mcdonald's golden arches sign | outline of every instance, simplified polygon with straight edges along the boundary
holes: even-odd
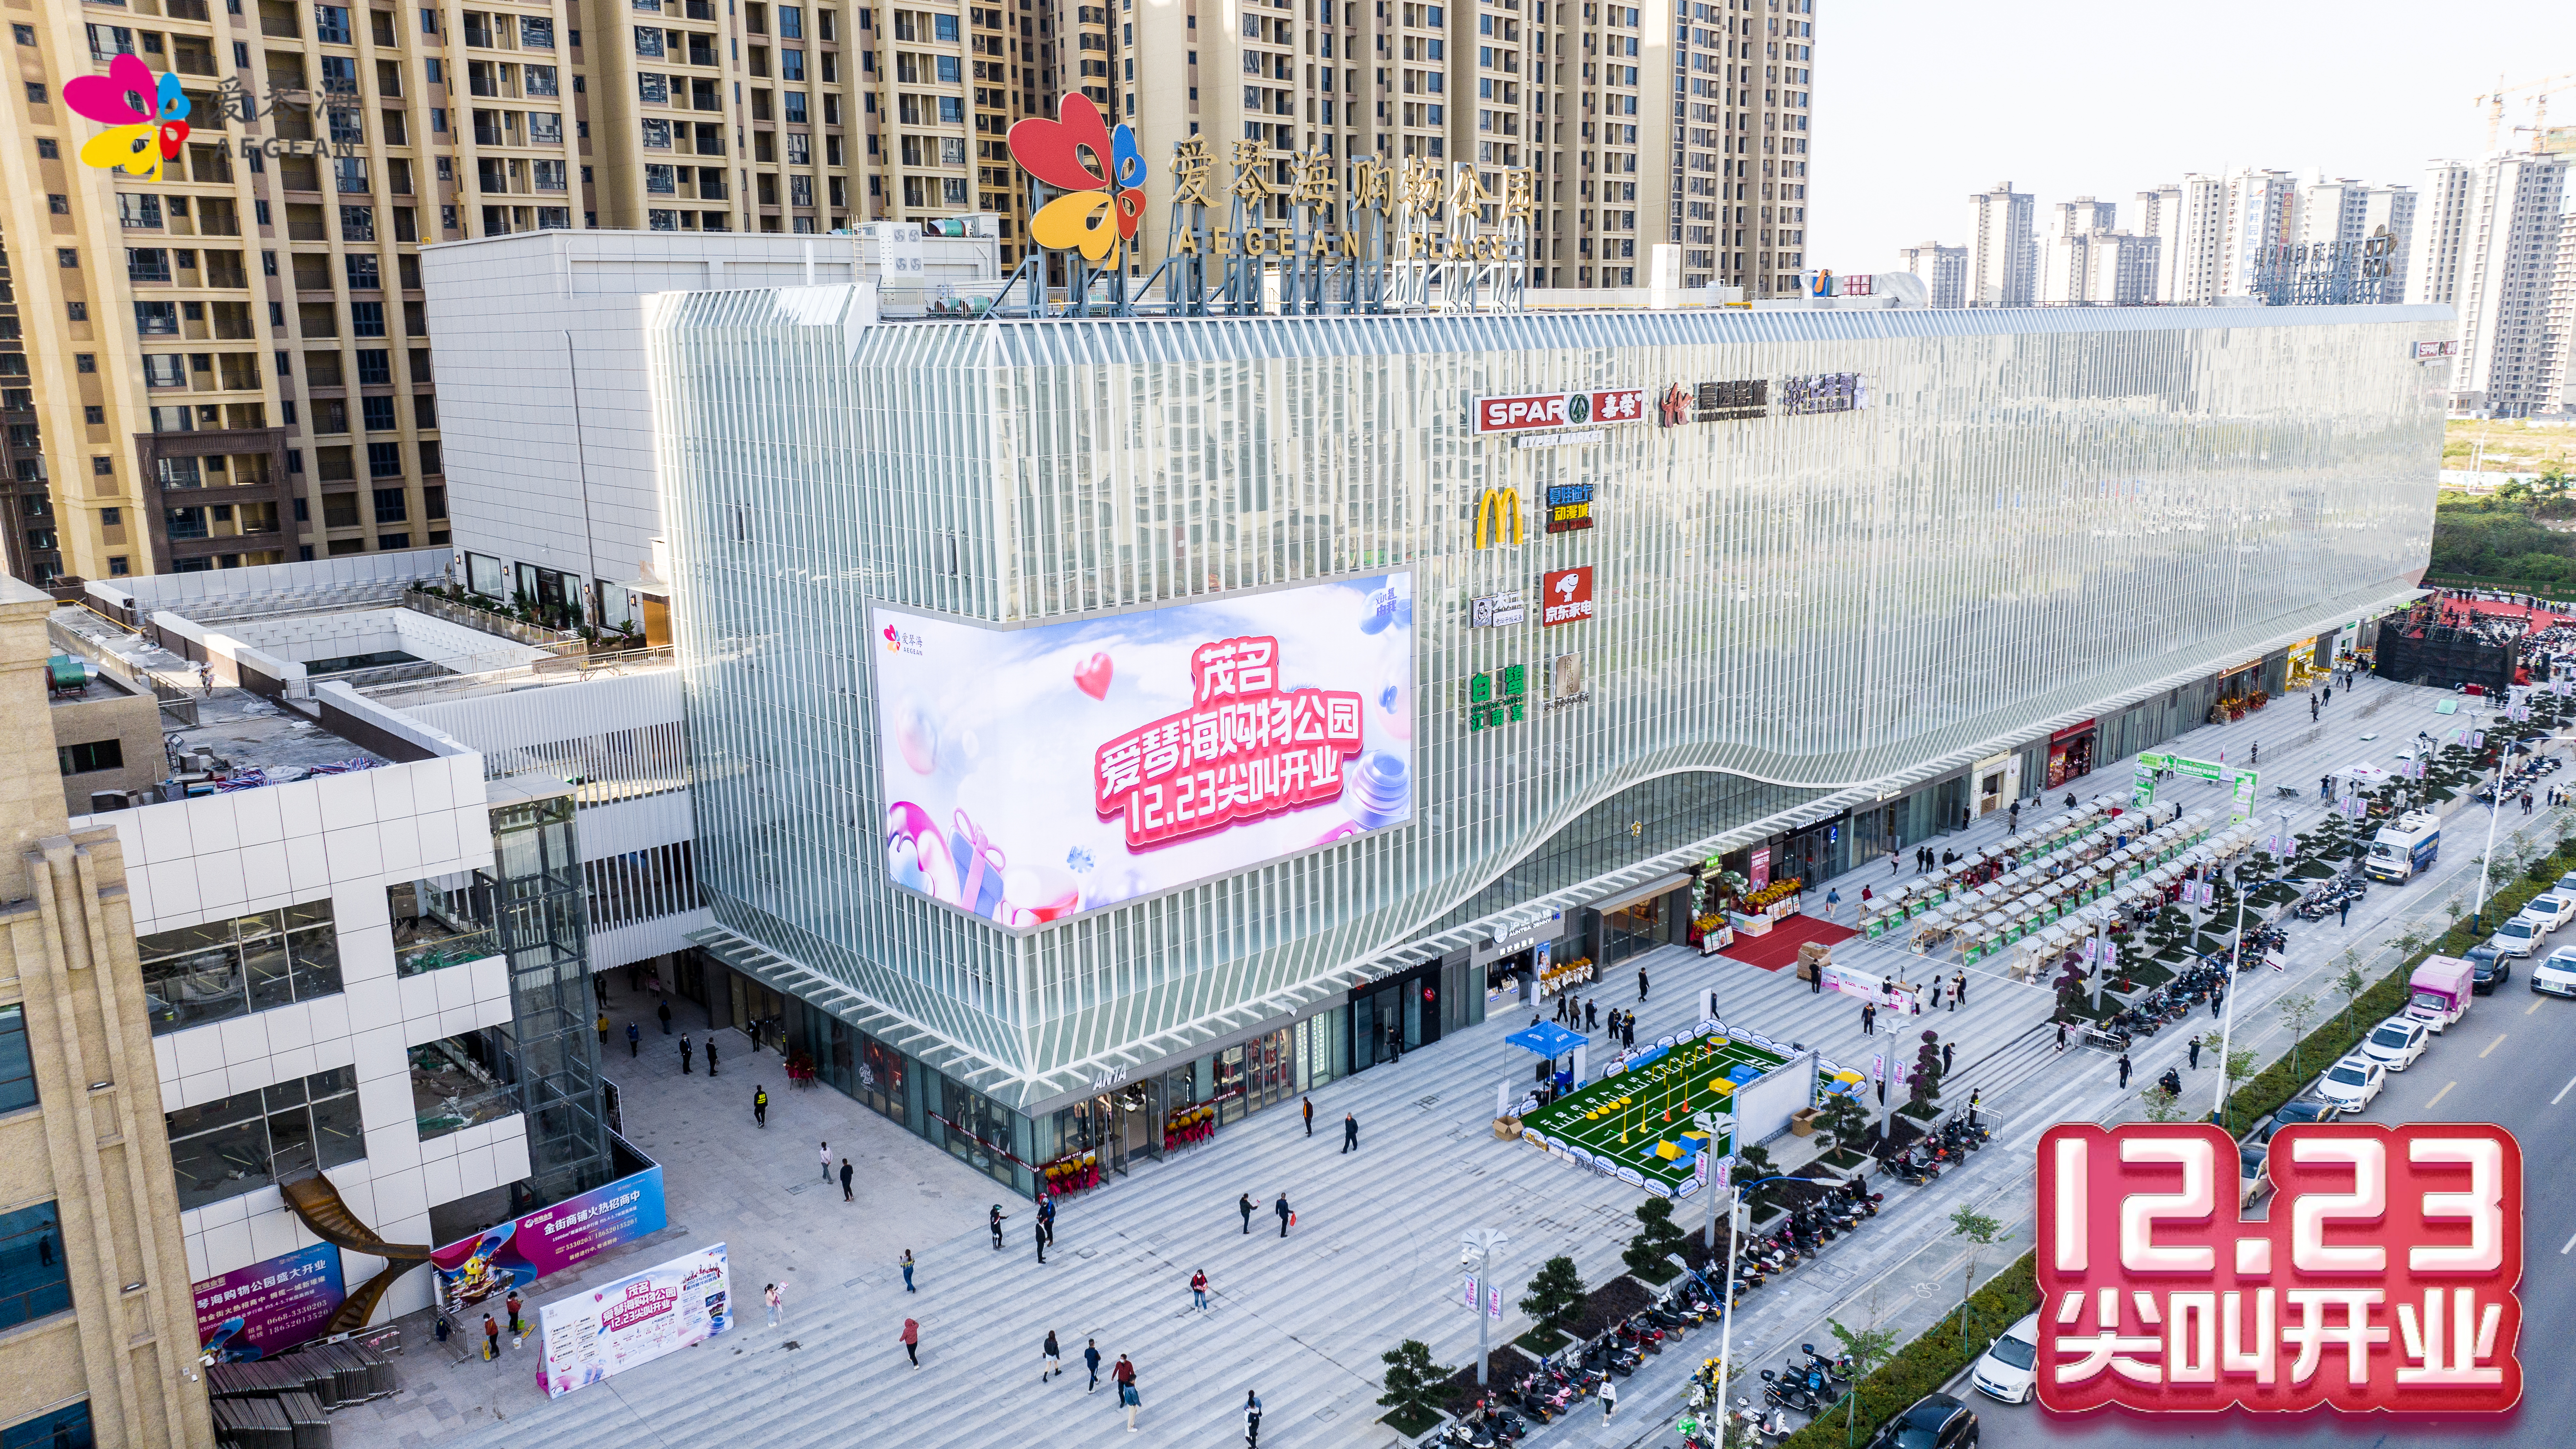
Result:
[[[1473,547],[1482,550],[1497,544],[1519,547],[1523,543],[1521,503],[1516,489],[1501,487],[1488,487],[1477,503],[1473,527]]]

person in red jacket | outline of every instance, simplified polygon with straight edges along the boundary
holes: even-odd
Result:
[[[1199,1310],[1205,1310],[1209,1307],[1207,1293],[1208,1279],[1203,1269],[1195,1271],[1190,1281],[1190,1286],[1194,1300],[1194,1307]]]

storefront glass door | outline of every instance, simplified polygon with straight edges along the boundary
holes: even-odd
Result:
[[[1162,1110],[1155,1098],[1155,1084],[1149,1081],[1133,1083],[1115,1095],[1117,1129],[1111,1141],[1111,1169],[1124,1174],[1132,1162],[1160,1158]]]

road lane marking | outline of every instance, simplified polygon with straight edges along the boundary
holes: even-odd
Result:
[[[2526,1012],[2526,1015],[2534,1014],[2540,1007],[2542,1003],[2542,999],[2536,997]]]
[[[2485,1050],[2480,1051],[2479,1058],[2484,1059],[2507,1038],[2507,1033],[2500,1033]]]
[[[2570,1091],[2576,1091],[2576,1078],[2571,1078],[2570,1082],[2552,1099],[2550,1105],[2554,1106],[2558,1104],[2569,1095]]]
[[[2457,1085],[2456,1081],[2452,1081],[2434,1095],[2424,1106],[2421,1110],[2429,1112],[2451,1090]]]
[[[2563,1246],[2561,1250],[2561,1256],[2567,1255],[2571,1249],[2576,1249],[2576,1237],[2571,1237],[2567,1245]]]

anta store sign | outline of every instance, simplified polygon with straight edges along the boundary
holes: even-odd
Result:
[[[1502,434],[1645,420],[1647,414],[1646,389],[1639,388],[1589,392],[1580,392],[1477,398],[1473,408],[1473,430],[1479,434]]]
[[[2284,1126],[2271,1141],[2265,1170],[2278,1189],[2265,1221],[2243,1220],[2236,1207],[2238,1147],[2222,1130],[2209,1124],[2055,1125],[2040,1140],[2037,1262],[2041,1298],[2036,1389],[2041,1404],[2064,1413],[2114,1406],[2169,1412],[2401,1409],[2436,1414],[2495,1414],[2511,1409],[2521,1396],[2519,1280],[2523,1271],[2524,1173],[2517,1139],[2488,1124],[2339,1122]]]

